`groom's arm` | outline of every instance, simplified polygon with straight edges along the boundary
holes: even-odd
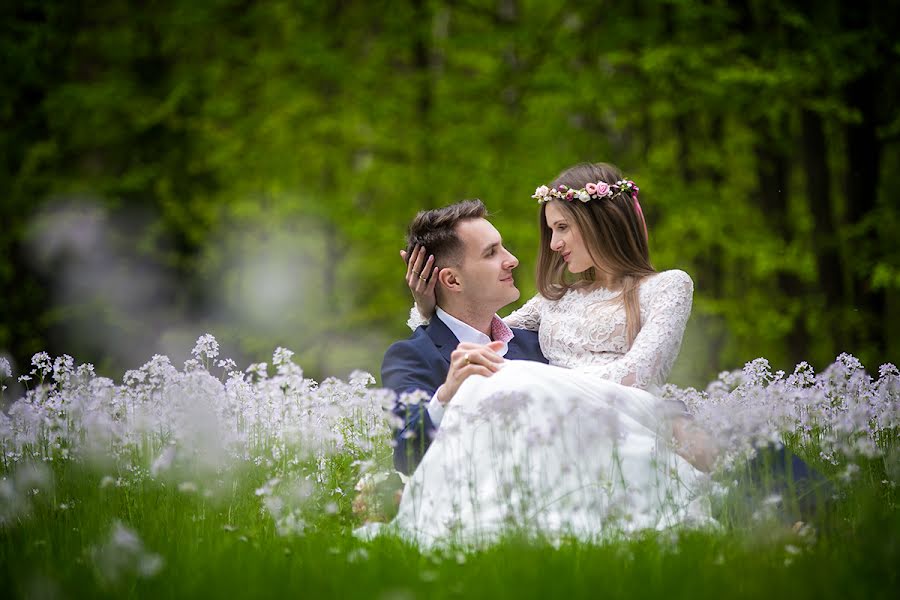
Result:
[[[382,366],[382,385],[396,392],[399,396],[421,391],[427,398],[433,398],[436,391],[446,377],[449,366],[435,348],[412,339],[395,343],[386,352]],[[430,417],[426,402],[407,404],[398,400],[392,412],[400,419],[402,424],[395,432],[394,463],[397,470],[406,473],[412,472],[424,454],[436,432],[436,426]]]
[[[461,342],[450,355],[451,359],[449,364],[429,339],[421,334],[391,346],[385,355],[382,367],[382,384],[401,395],[418,391],[431,396],[431,402],[407,405],[398,401],[394,411],[403,424],[395,437],[394,461],[397,470],[408,473],[414,470],[432,441],[445,406],[450,402],[463,382],[471,375],[491,376],[505,360],[496,353],[501,342],[492,342],[488,344]]]

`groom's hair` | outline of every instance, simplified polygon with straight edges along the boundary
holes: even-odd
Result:
[[[411,253],[416,245],[424,246],[427,252],[435,257],[435,266],[440,268],[458,265],[462,257],[463,245],[457,234],[456,227],[461,221],[472,219],[484,218],[489,214],[480,199],[463,201],[440,208],[419,212],[410,224],[407,233],[407,252]]]

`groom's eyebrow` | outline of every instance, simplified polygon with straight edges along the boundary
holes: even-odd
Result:
[[[502,244],[502,241],[497,241],[499,242],[494,242],[489,244],[483,248],[482,252],[482,256],[487,256],[491,250],[496,248]]]

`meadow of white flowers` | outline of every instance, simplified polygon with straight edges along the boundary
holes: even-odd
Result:
[[[700,424],[717,438],[725,459],[745,456],[750,449],[771,443],[779,444],[788,441],[794,450],[810,456],[817,456],[831,465],[848,465],[851,473],[855,459],[863,458],[882,458],[893,484],[900,478],[900,447],[897,443],[900,420],[900,374],[894,364],[881,365],[877,379],[870,376],[860,362],[850,354],[842,354],[821,373],[815,373],[811,366],[803,361],[789,375],[782,371],[772,372],[767,360],[761,358],[747,363],[742,370],[722,373],[702,391],[666,386],[664,397],[684,402]]]
[[[375,379],[368,373],[354,372],[346,381],[330,378],[318,383],[305,377],[288,349],[276,349],[271,364],[257,363],[240,372],[231,359],[218,359],[219,345],[211,334],[198,339],[191,358],[180,371],[165,356],[157,355],[139,369],[126,371],[121,384],[96,374],[91,364],[76,365],[71,356],[52,358],[43,352],[33,356],[31,373],[19,377],[30,389],[0,412],[0,473],[0,526],[28,509],[27,497],[35,487],[52,486],[50,465],[55,461],[80,461],[108,473],[103,485],[127,485],[141,479],[173,480],[182,490],[215,494],[213,482],[225,482],[223,476],[248,467],[268,473],[268,482],[256,492],[283,532],[303,530],[303,501],[351,493],[335,486],[332,475],[336,465],[349,463],[362,474],[373,469],[378,456],[385,465],[390,464],[390,409],[395,399],[393,392],[374,388]],[[7,363],[0,366],[0,377],[11,377]],[[329,502],[324,509],[335,510]]]
[[[262,508],[270,513],[280,534],[303,532],[313,500],[318,511],[337,512],[337,504],[327,499],[355,493],[338,485],[335,473],[340,466],[364,481],[382,480],[390,465],[393,392],[376,388],[372,375],[355,371],[347,380],[329,379],[319,383],[305,377],[287,349],[277,348],[270,363],[253,364],[242,372],[231,359],[220,359],[216,339],[202,335],[182,369],[175,368],[167,357],[158,355],[138,369],[126,372],[120,384],[96,374],[91,364],[76,365],[70,356],[53,358],[42,352],[33,357],[31,372],[17,378],[28,387],[24,396],[11,402],[5,397],[0,417],[0,527],[28,512],[32,491],[52,487],[53,461],[81,461],[108,473],[101,484],[121,486],[140,479],[169,480],[186,492],[216,494],[214,481],[223,482],[227,473],[249,468],[265,472],[267,482],[255,491]],[[843,355],[818,375],[804,362],[791,374],[772,372],[764,358],[748,363],[743,370],[722,374],[703,390],[666,386],[664,397],[685,402],[700,424],[713,433],[732,458],[759,444],[789,440],[793,448],[819,455],[851,476],[856,457],[883,459],[890,486],[900,478],[897,435],[900,418],[900,373],[895,365],[883,364],[874,379],[853,356]],[[7,362],[0,361],[0,385],[13,376]],[[113,531],[112,538],[129,538],[127,529]]]

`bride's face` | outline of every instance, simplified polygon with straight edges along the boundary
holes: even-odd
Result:
[[[580,232],[573,221],[559,205],[560,201],[554,200],[546,203],[545,214],[547,224],[551,232],[551,238],[550,249],[560,254],[567,265],[568,270],[572,273],[581,273],[595,266],[582,239]]]

